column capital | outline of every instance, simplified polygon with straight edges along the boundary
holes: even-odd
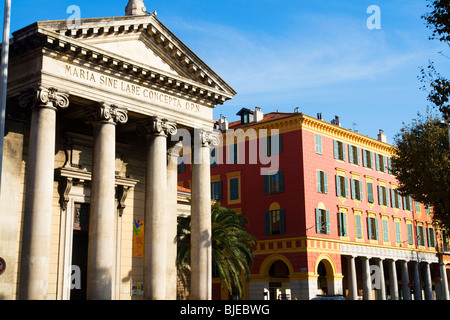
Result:
[[[32,109],[38,107],[51,108],[56,110],[59,109],[66,109],[69,105],[69,93],[65,92],[52,87],[50,88],[39,87],[37,88],[30,88],[22,92],[19,100],[19,104],[21,107],[28,108]]]
[[[183,148],[182,142],[180,141],[168,141],[168,152],[167,150],[168,156],[174,157],[178,157],[180,154],[181,149]]]
[[[120,108],[114,105],[109,105],[103,102],[100,102],[90,109],[85,112],[85,123],[95,123],[99,122],[103,123],[120,124],[125,124],[128,120],[127,109]]]
[[[194,144],[196,145],[200,145],[200,143],[202,147],[215,147],[219,145],[220,143],[220,135],[219,133],[214,131],[198,130],[194,130]]]
[[[138,135],[146,136],[153,135],[161,135],[165,136],[177,134],[177,128],[175,122],[171,122],[166,119],[158,117],[150,117],[143,121],[137,124],[136,130]]]

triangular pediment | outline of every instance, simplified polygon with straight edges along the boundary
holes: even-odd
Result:
[[[220,95],[222,100],[228,100],[237,93],[180,40],[172,33],[153,15],[133,16],[105,18],[81,19],[78,26],[68,28],[67,21],[50,21],[38,22],[37,25],[41,32],[51,37],[52,33],[60,35],[62,39],[54,39],[59,43],[69,40],[78,48],[85,45],[88,51],[98,50],[102,56],[107,57],[108,53],[125,61],[131,65],[135,64],[147,68],[152,71],[159,72],[164,76],[173,77],[176,82],[186,80],[191,83],[195,83],[202,92],[206,90],[208,95]]]

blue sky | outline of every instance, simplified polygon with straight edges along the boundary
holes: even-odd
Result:
[[[214,115],[217,119],[222,113],[230,121],[237,120],[236,114],[242,107],[253,108],[258,105],[266,113],[273,111],[292,112],[296,106],[302,112],[312,117],[321,112],[324,120],[329,121],[338,115],[343,127],[354,130],[374,138],[382,128],[392,144],[394,134],[399,132],[403,122],[410,123],[419,111],[424,114],[428,103],[417,78],[421,66],[426,66],[429,59],[435,61],[438,68],[444,75],[448,72],[448,59],[441,56],[438,52],[449,48],[436,41],[428,40],[430,33],[421,17],[428,9],[425,0],[192,0],[144,0],[149,12],[157,11],[158,18],[228,83],[238,92],[234,99],[216,108]],[[12,0],[12,15],[11,30],[14,31],[40,20],[66,19],[71,15],[66,12],[68,5],[79,5],[82,18],[116,16],[123,15],[127,0],[100,1],[70,0]],[[371,16],[366,9],[371,5],[377,5],[381,11],[381,29],[369,29],[366,22]],[[3,13],[3,0],[0,7]]]

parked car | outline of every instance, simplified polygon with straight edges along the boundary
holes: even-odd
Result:
[[[346,298],[342,295],[317,295],[317,296],[311,299],[312,300],[346,300]]]

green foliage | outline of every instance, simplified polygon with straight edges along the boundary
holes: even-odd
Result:
[[[397,148],[396,154],[392,158],[392,169],[399,182],[399,191],[404,195],[410,195],[417,201],[434,206],[433,219],[436,224],[450,231],[450,160],[449,139],[447,129],[438,127],[435,123],[439,119],[429,114],[424,117],[419,114],[417,119],[414,119],[411,125],[405,125],[395,137],[395,144]]]
[[[245,231],[244,227],[247,223],[246,217],[232,210],[222,207],[215,203],[211,207],[212,235],[211,234],[213,267],[217,272],[222,282],[228,289],[231,294],[234,288],[240,297],[243,295],[243,291],[242,273],[247,281],[249,281],[250,275],[250,269],[254,259],[253,245],[256,245],[256,239]],[[184,281],[189,273],[190,267],[190,217],[186,217],[178,219],[178,238],[181,244],[178,251],[177,262],[177,267],[181,276]]]
[[[450,106],[449,102],[450,92],[450,81],[439,73],[435,68],[433,62],[429,62],[428,68],[421,68],[421,75],[419,78],[424,84],[423,89],[428,92],[428,100],[443,113],[445,117],[450,117]],[[436,39],[450,45],[450,5],[448,0],[429,0],[428,8],[432,9],[431,12],[425,14],[421,17],[427,22],[427,27],[433,32],[429,39]]]

